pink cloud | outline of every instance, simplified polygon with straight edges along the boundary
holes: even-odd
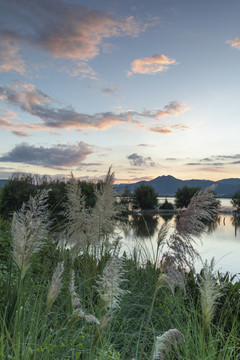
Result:
[[[153,132],[160,133],[165,135],[173,133],[171,129],[168,127],[163,125],[163,126],[156,127],[149,129]]]
[[[165,135],[173,133],[172,129],[173,130],[178,130],[185,131],[189,129],[189,127],[187,125],[183,124],[176,124],[174,125],[162,125],[158,127],[154,127],[150,129],[153,132],[162,133],[160,134],[165,134]]]
[[[165,105],[164,110],[157,110],[155,114],[153,115],[158,119],[167,116],[177,116],[189,110],[189,107],[186,106],[186,104],[177,102],[175,101],[171,101],[169,104]]]
[[[228,40],[227,43],[228,43],[232,46],[230,47],[233,47],[240,50],[240,35],[238,36],[234,39],[232,40]]]
[[[166,128],[166,125],[161,124],[156,128],[152,125],[143,121],[143,118],[159,119],[166,116],[176,116],[188,110],[185,104],[180,103],[173,101],[166,105],[162,110],[158,109],[154,111],[150,111],[146,110],[142,112],[137,112],[132,110],[124,111],[118,113],[108,112],[104,112],[92,114],[87,114],[76,111],[72,106],[61,107],[56,101],[41,91],[35,88],[32,84],[23,83],[19,83],[14,86],[0,86],[0,99],[7,104],[17,106],[22,110],[41,120],[39,123],[27,123],[13,122],[12,119],[17,116],[15,113],[9,112],[0,117],[0,128],[18,131],[34,130],[38,131],[42,130],[65,129],[75,129],[79,131],[86,129],[105,130],[117,124],[124,124],[133,127],[141,127],[148,130],[151,125],[150,131],[169,133],[174,129],[186,130],[188,126],[179,124],[175,125],[171,125]]]
[[[169,66],[177,63],[175,59],[168,58],[168,57],[162,54],[160,55],[155,55],[151,57],[147,57],[134,60],[131,64],[131,66],[132,73],[130,72],[129,71],[129,75],[133,74],[131,73],[149,74],[153,75],[159,72],[165,71],[168,70]]]
[[[30,0],[11,0],[10,2],[4,1],[0,3],[0,12],[5,15],[6,20],[0,24],[0,59],[3,63],[0,67],[0,71],[17,71],[21,73],[25,72],[25,65],[18,52],[20,47],[27,46],[32,48],[36,47],[56,58],[62,58],[74,60],[88,61],[98,55],[105,39],[122,36],[130,36],[135,37],[146,28],[132,17],[132,16],[120,19],[116,19],[102,12],[88,8],[77,3],[73,4],[67,2],[51,0]],[[94,71],[85,64],[77,64],[74,74],[81,72],[92,76]]]
[[[19,48],[14,41],[10,39],[6,39],[2,38],[0,41],[0,73],[3,72],[9,72],[14,71],[18,72],[22,74],[26,71],[25,64],[21,57],[19,53]]]

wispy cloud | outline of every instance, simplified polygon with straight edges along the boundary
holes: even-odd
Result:
[[[154,55],[150,57],[141,58],[139,59],[135,59],[131,64],[131,72],[127,73],[130,77],[133,73],[146,74],[154,75],[157,73],[168,70],[170,65],[177,64],[177,61],[162,54],[159,55]]]
[[[158,132],[163,134],[170,133],[174,130],[184,130],[188,129],[187,125],[181,124],[169,125],[161,124],[156,127],[149,127],[152,125],[148,122],[147,126],[142,120],[144,118],[159,120],[167,116],[171,117],[174,116],[176,117],[190,109],[184,104],[173,100],[162,109],[157,109],[153,111],[147,110],[141,112],[137,112],[132,110],[119,112],[120,113],[106,112],[92,114],[86,114],[76,111],[72,106],[62,107],[53,99],[49,96],[36,88],[31,84],[23,83],[19,83],[14,86],[0,86],[0,100],[8,104],[16,106],[22,110],[41,120],[41,123],[17,123],[12,122],[9,114],[5,113],[0,120],[0,128],[8,129],[16,131],[58,129],[69,129],[73,128],[78,130],[89,129],[106,129],[120,123],[128,123],[133,126],[144,127],[148,130]]]
[[[118,89],[115,87],[105,87],[101,89],[101,92],[106,95],[115,95],[116,97]]]
[[[153,133],[154,132],[166,135],[171,134],[176,130],[185,131],[189,129],[190,128],[186,125],[182,124],[176,124],[174,125],[162,125],[157,127],[153,127],[150,129]]]
[[[76,145],[56,144],[58,145],[47,148],[42,146],[39,147],[27,144],[28,143],[22,143],[16,146],[6,154],[0,157],[0,162],[11,162],[20,163],[43,166],[45,167],[59,169],[63,167],[70,167],[78,165],[90,154],[93,153],[89,145],[82,141]]]
[[[2,21],[0,25],[0,45],[4,44],[6,52],[4,56],[0,57],[5,61],[1,71],[6,71],[15,70],[21,73],[25,71],[25,67],[18,53],[18,47],[25,45],[31,48],[37,48],[56,58],[75,59],[83,61],[87,61],[98,55],[102,44],[105,39],[122,36],[136,36],[146,28],[131,16],[126,18],[116,19],[102,12],[91,9],[76,3],[74,4],[57,0],[30,0],[32,1],[25,0],[2,0],[0,6],[0,11],[4,16],[5,21]],[[79,68],[78,71],[84,71],[84,68]]]
[[[232,46],[230,47],[233,47],[240,50],[240,35],[238,36],[234,39],[232,40],[228,40],[227,43],[228,43]]]
[[[20,54],[19,53],[19,47],[17,46],[15,41],[11,39],[7,40],[3,38],[0,39],[0,73],[3,72],[9,72],[13,71],[17,72],[21,74],[24,74],[26,70],[25,64]]]
[[[127,156],[127,159],[130,160],[130,164],[133,166],[141,166],[145,165],[150,166],[154,166],[156,165],[154,161],[153,161],[151,157],[143,157],[143,156],[136,153],[134,153],[132,154]]]
[[[150,116],[154,118],[159,119],[168,116],[174,116],[176,117],[181,114],[189,110],[190,109],[186,104],[175,101],[172,101],[167,104],[166,104],[162,110],[160,109],[159,109],[154,112],[150,113],[146,112],[146,115]]]
[[[20,137],[27,137],[32,136],[30,134],[20,131],[12,131],[12,134],[17,136]]]
[[[236,154],[232,155],[213,155],[209,157],[205,158],[197,159],[199,160],[185,163],[185,165],[190,166],[205,166],[206,168],[209,167],[221,167],[231,165],[235,165],[240,163],[240,154]]]

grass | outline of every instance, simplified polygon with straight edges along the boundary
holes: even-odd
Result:
[[[46,194],[40,194],[29,202],[15,215],[11,233],[5,222],[1,226],[0,313],[0,359],[29,360],[48,360],[52,359],[77,360],[150,360],[163,359],[206,360],[240,359],[240,315],[239,311],[240,297],[240,283],[226,275],[216,274],[212,268],[206,265],[201,274],[197,275],[190,271],[186,274],[180,271],[181,260],[187,261],[191,253],[183,254],[187,244],[191,242],[191,234],[201,227],[199,216],[194,220],[193,213],[189,213],[189,223],[185,216],[174,233],[172,239],[166,239],[164,228],[159,236],[159,244],[163,241],[169,244],[169,252],[162,254],[160,245],[154,262],[145,257],[143,264],[141,253],[133,252],[132,256],[120,255],[120,248],[117,236],[115,242],[109,240],[114,238],[114,221],[120,209],[116,207],[112,186],[114,177],[110,170],[102,187],[98,190],[96,206],[91,210],[84,207],[84,198],[79,191],[73,178],[69,190],[65,214],[68,220],[62,230],[61,237],[65,246],[49,231],[48,214],[44,211]],[[210,212],[201,205],[201,197],[192,203],[192,208],[210,216]],[[158,257],[162,257],[162,267],[156,266]],[[204,192],[203,197],[205,203],[209,196]],[[177,248],[182,252],[176,256]]]

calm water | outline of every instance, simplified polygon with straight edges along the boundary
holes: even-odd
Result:
[[[210,261],[214,256],[216,265],[215,269],[224,272],[228,271],[233,274],[240,273],[240,216],[236,220],[233,215],[227,214],[218,215],[217,221],[207,226],[206,227],[206,232],[202,234],[201,239],[196,239],[196,248],[204,261],[206,259]],[[123,239],[123,249],[130,252],[136,246],[141,247],[143,252],[147,253],[148,257],[153,258],[155,253],[158,232],[162,224],[166,221],[168,221],[170,228],[170,232],[173,231],[176,219],[175,216],[165,216],[156,215],[152,216],[145,216],[144,219],[140,216],[129,216],[128,220],[124,226],[120,228],[120,232]],[[224,199],[221,202],[223,206],[230,206],[230,199]],[[201,270],[201,263],[196,261],[195,266],[197,271]]]

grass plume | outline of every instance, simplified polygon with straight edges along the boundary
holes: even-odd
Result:
[[[167,355],[170,351],[172,346],[176,348],[177,347],[177,343],[183,341],[184,339],[184,335],[179,330],[175,329],[171,329],[167,331],[166,331],[163,335],[156,337],[154,353],[152,359],[153,360],[164,360],[166,353]]]
[[[38,252],[42,247],[48,236],[48,230],[50,225],[48,207],[47,209],[48,191],[46,190],[40,190],[35,197],[30,196],[29,202],[23,204],[20,210],[14,213],[12,223],[13,254],[13,258],[21,274],[21,279],[24,277],[26,272],[29,267],[32,255]]]
[[[209,265],[206,261],[204,267],[202,271],[202,276],[200,276],[199,286],[201,297],[201,301],[202,315],[204,328],[206,331],[209,327],[213,318],[217,301],[221,295],[220,288],[215,279],[213,271],[214,265],[214,258]]]
[[[62,283],[62,274],[64,270],[64,266],[62,262],[60,263],[59,263],[54,271],[50,285],[48,291],[46,302],[46,308],[47,314],[55,301],[61,290],[63,284]]]

